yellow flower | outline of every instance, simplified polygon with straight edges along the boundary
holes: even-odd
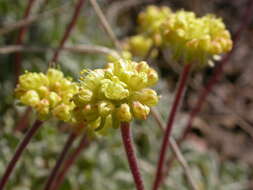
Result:
[[[74,104],[72,101],[73,96],[78,92],[78,88],[77,84],[73,82],[70,78],[65,78],[63,74],[60,70],[53,69],[49,69],[46,74],[40,73],[35,73],[27,72],[19,77],[19,82],[15,90],[16,95],[19,100],[25,105],[31,106],[33,108],[38,112],[40,119],[46,119],[53,115],[59,119],[65,121],[70,121],[71,117],[71,112],[74,108]]]
[[[155,91],[148,88],[157,82],[158,78],[156,71],[149,67],[146,62],[134,62],[128,59],[118,59],[114,58],[112,63],[108,63],[105,67],[105,69],[87,70],[81,72],[79,92],[73,98],[76,103],[76,107],[73,111],[74,120],[78,123],[85,123],[96,132],[99,134],[106,134],[109,129],[118,128],[121,122],[131,122],[134,118],[141,119],[146,119],[150,110],[149,106],[154,106],[158,101],[158,97]],[[88,95],[92,93],[92,98]]]
[[[134,56],[145,57],[148,53],[153,44],[153,40],[152,39],[147,37],[143,35],[135,35],[137,36],[133,36],[128,39],[123,43],[124,49],[130,51]],[[154,53],[153,58],[155,54]]]
[[[209,60],[213,58],[213,56],[230,51],[232,47],[232,41],[229,33],[226,29],[224,24],[221,19],[217,18],[213,15],[207,15],[203,17],[197,18],[193,12],[189,12],[181,10],[171,15],[167,20],[162,26],[163,37],[163,41],[171,48],[174,58],[178,60],[182,60],[186,63],[197,62],[197,66],[203,66],[207,64]]]
[[[160,46],[162,42],[161,39],[160,28],[161,26],[167,19],[172,13],[172,11],[167,7],[158,7],[151,5],[152,6],[148,6],[145,11],[141,12],[138,17],[139,31],[141,33],[145,34],[152,39],[154,43],[156,46]]]

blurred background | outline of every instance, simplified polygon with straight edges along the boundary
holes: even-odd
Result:
[[[223,77],[215,87],[195,120],[191,133],[183,144],[182,151],[189,164],[193,177],[201,190],[253,190],[252,178],[253,154],[253,77],[252,73],[253,67],[253,17],[244,32],[236,50],[225,69]],[[100,190],[104,189],[117,190],[131,190],[135,188],[122,145],[119,130],[115,130],[114,134],[99,139],[86,147],[68,174],[60,190]],[[243,20],[242,16],[248,4],[247,0],[143,0],[130,0],[126,1],[114,0],[100,0],[99,3],[118,38],[122,40],[128,36],[136,34],[136,20],[138,13],[150,4],[170,6],[173,10],[183,9],[196,12],[199,17],[208,13],[213,13],[222,18],[233,35]],[[68,136],[66,126],[52,120],[47,122],[30,144],[16,168],[7,186],[7,190],[19,190],[42,189],[47,177],[55,162]],[[19,29],[0,35],[0,176],[1,176],[19,141],[24,135],[27,129],[14,130],[27,109],[18,105],[13,96],[15,85],[14,53],[4,52],[3,48],[9,45],[15,45]],[[72,16],[76,1],[58,0],[53,1],[45,0],[36,0],[30,14],[33,15],[44,14],[63,6],[63,10],[39,17],[28,27],[23,43],[28,47],[57,47]],[[146,187],[150,189],[153,178],[160,145],[163,134],[151,117],[146,121],[133,122],[134,138]],[[86,0],[77,22],[66,44],[71,46],[84,45],[99,45],[113,48],[113,45],[101,26],[99,21],[89,2]],[[169,60],[165,52],[159,51],[158,57],[151,62],[162,78],[155,88],[162,97],[157,107],[165,122],[168,114],[178,78],[178,74],[182,68]],[[80,71],[85,68],[92,69],[102,67],[106,62],[105,55],[62,51],[59,58],[59,65],[65,74],[77,79]],[[192,74],[181,111],[178,115],[173,131],[173,136],[177,138],[185,125],[189,112],[197,101],[198,94],[213,72],[213,68],[208,68],[201,72]],[[0,34],[4,28],[22,19],[29,0],[0,0]],[[52,50],[37,52],[28,51],[21,53],[22,63],[22,74],[25,70],[45,72],[53,54]],[[183,170],[178,162],[174,161],[164,185],[161,189],[172,190],[179,190],[189,189]],[[28,124],[31,125],[35,119],[35,112],[28,116]],[[79,144],[75,141],[74,148]]]

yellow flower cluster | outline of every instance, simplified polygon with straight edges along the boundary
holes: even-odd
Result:
[[[58,70],[54,69],[49,69],[46,74],[42,73],[37,73],[27,72],[19,77],[19,82],[16,89],[15,88],[15,93],[18,99],[24,104],[30,106],[35,109],[38,113],[40,119],[46,119],[52,115],[61,120],[66,121],[71,121],[71,112],[75,106],[72,100],[74,94],[78,92],[78,88],[77,84],[73,82],[70,78],[65,78],[62,72]]]
[[[227,30],[222,20],[210,14],[203,17],[196,17],[195,13],[181,10],[173,13],[169,8],[163,7],[159,8],[154,6],[150,6],[143,12],[141,12],[138,18],[139,30],[139,34],[126,40],[124,45],[125,49],[132,53],[134,55],[144,57],[152,46],[159,47],[169,46],[175,59],[184,61],[186,63],[197,61],[200,65],[204,65],[215,56],[230,51],[232,47],[232,42],[230,34]],[[155,55],[155,50],[152,51],[153,55]]]
[[[217,18],[213,15],[207,15],[203,17],[197,18],[195,14],[191,12],[183,11],[178,11],[174,14],[172,14],[162,26],[163,38],[164,36],[163,42],[169,45],[176,59],[183,59],[184,63],[189,63],[195,61],[202,65],[205,65],[209,59],[216,55],[230,51],[232,47],[232,42],[230,34],[226,29],[224,24],[221,19]]]
[[[107,132],[109,128],[117,128],[121,122],[130,122],[133,118],[142,119],[146,119],[150,111],[149,107],[157,104],[159,98],[154,90],[147,88],[157,83],[158,77],[156,71],[149,67],[146,62],[139,62],[139,63],[120,59],[122,60],[115,60],[114,63],[108,63],[105,69],[87,70],[82,71],[82,76],[80,79],[80,83],[79,92],[74,97],[74,101],[76,105],[73,115],[77,123],[85,123],[96,131],[102,134]]]
[[[172,14],[171,10],[167,7],[162,7],[160,8],[152,5],[147,7],[145,11],[141,12],[138,17],[138,30],[139,34],[128,39],[123,44],[125,49],[129,51],[134,55],[137,56],[144,57],[152,46],[159,47],[162,43],[162,37],[160,29],[162,24],[166,21],[168,17]],[[154,50],[151,52],[151,56],[155,57],[158,51]]]

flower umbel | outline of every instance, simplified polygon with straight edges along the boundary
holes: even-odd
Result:
[[[71,121],[71,111],[75,106],[72,100],[73,95],[78,92],[78,87],[76,83],[72,82],[72,79],[64,77],[63,73],[59,70],[54,69],[50,68],[46,74],[42,73],[37,73],[27,72],[19,77],[19,82],[15,90],[15,93],[20,102],[35,109],[38,113],[40,119],[45,119],[52,115],[61,120],[66,121]]]
[[[173,57],[178,61],[182,61],[185,63],[189,63],[196,62],[195,67],[201,67],[211,63],[213,59],[217,58],[219,54],[225,53],[230,51],[232,47],[232,42],[230,34],[221,18],[217,18],[216,16],[211,14],[201,17],[196,17],[195,13],[182,10],[173,12],[167,7],[148,6],[144,11],[139,14],[138,19],[138,34],[125,40],[123,44],[125,49],[132,53],[133,56],[145,57],[151,48],[153,48],[149,55],[154,58],[157,54],[157,47],[163,48],[167,46],[171,49]]]
[[[80,79],[80,83],[79,92],[74,96],[74,100],[76,103],[76,107],[73,114],[77,123],[86,123],[96,131],[103,134],[106,134],[107,130],[111,128],[118,128],[121,121],[122,122],[129,122],[135,118],[140,119],[146,119],[149,113],[150,109],[149,107],[157,104],[159,98],[154,90],[148,88],[156,83],[158,79],[156,71],[149,67],[146,62],[139,62],[139,63],[128,60],[119,59],[114,61],[113,63],[108,63],[105,69],[88,70],[84,70]]]
[[[198,62],[200,66],[206,65],[214,56],[230,51],[232,47],[232,42],[230,34],[226,29],[225,25],[220,18],[216,18],[215,16],[210,14],[203,17],[197,17],[193,12],[181,11],[177,11],[176,13],[172,14],[162,26],[163,37],[164,43],[168,45],[171,48],[174,58],[183,60],[186,63],[194,62],[194,61]]]

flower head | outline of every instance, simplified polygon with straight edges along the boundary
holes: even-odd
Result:
[[[54,69],[49,69],[46,74],[42,73],[37,73],[27,72],[19,77],[19,82],[15,90],[15,93],[20,102],[26,105],[33,107],[38,113],[40,118],[44,119],[48,118],[51,114],[61,120],[68,121],[72,118],[70,112],[75,106],[72,100],[72,98],[78,90],[78,86],[69,78],[65,78],[62,72],[58,70]]]
[[[148,6],[144,11],[139,14],[138,19],[138,34],[125,40],[123,44],[125,49],[132,53],[135,56],[143,57],[148,54],[151,48],[153,49],[150,53],[151,57],[155,57],[157,54],[157,47],[163,47],[168,46],[172,51],[173,58],[177,60],[182,61],[185,63],[197,62],[196,67],[201,67],[207,65],[207,63],[212,63],[212,60],[220,56],[218,55],[230,51],[232,47],[232,42],[230,34],[222,20],[223,19],[218,18],[211,14],[209,14],[203,17],[196,17],[195,13],[182,10],[173,13],[169,8],[165,7]]]
[[[232,41],[229,33],[226,29],[224,24],[221,19],[217,18],[213,15],[207,15],[203,17],[197,18],[193,12],[189,12],[181,10],[171,15],[167,20],[162,26],[163,36],[163,40],[172,50],[173,55],[175,59],[182,59],[186,63],[194,62],[195,61],[202,65],[206,65],[213,56],[230,51],[232,47]]]
[[[139,63],[128,60],[119,59],[115,59],[113,63],[108,63],[105,69],[88,70],[84,70],[80,79],[80,83],[79,92],[74,97],[74,101],[77,103],[73,113],[76,123],[85,123],[99,133],[105,134],[108,129],[113,128],[117,128],[121,122],[129,122],[135,118],[140,119],[146,119],[149,113],[149,106],[153,106],[157,103],[159,98],[154,90],[148,88],[156,83],[158,79],[156,71],[149,67],[146,62],[139,62]]]

